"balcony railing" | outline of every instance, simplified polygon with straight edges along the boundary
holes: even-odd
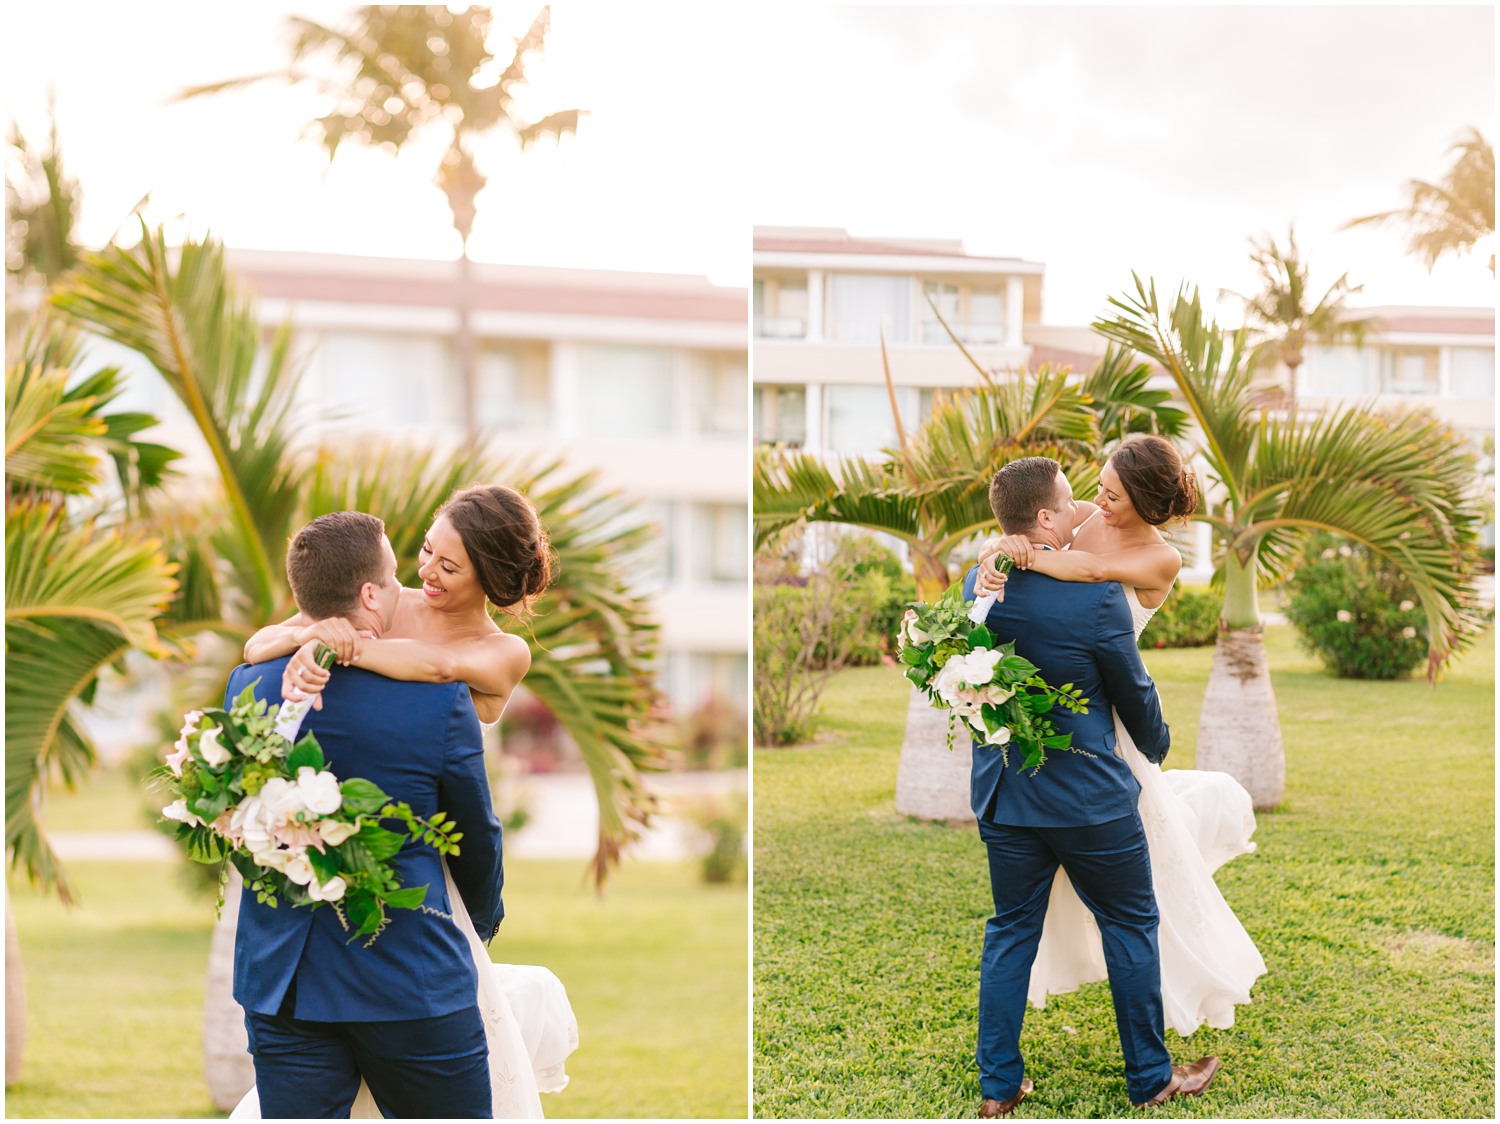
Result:
[[[757,338],[776,339],[800,339],[806,337],[806,319],[801,317],[789,317],[755,316],[754,321],[754,333]]]
[[[949,321],[949,325],[959,340],[966,344],[983,345],[999,345],[1005,341],[1005,329],[1003,325],[991,323],[978,323]],[[935,321],[924,321],[922,325],[922,343],[927,344],[945,344],[950,342],[949,336],[941,324]]]

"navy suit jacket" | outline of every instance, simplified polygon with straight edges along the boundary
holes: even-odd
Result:
[[[1136,812],[1140,787],[1124,761],[1114,753],[1116,742],[1112,706],[1137,747],[1147,759],[1160,764],[1170,745],[1169,731],[1162,718],[1158,694],[1139,657],[1128,604],[1119,583],[1073,583],[1059,581],[1033,571],[1010,570],[1005,599],[992,608],[985,622],[1003,644],[1014,641],[1016,653],[1033,662],[1049,685],[1075,684],[1090,701],[1086,716],[1055,708],[1049,715],[1060,733],[1073,733],[1072,745],[1095,755],[1091,758],[1066,750],[1049,750],[1046,762],[1033,776],[1021,768],[1023,753],[1010,751],[1006,767],[999,748],[974,742],[970,801],[976,817],[1011,826],[1070,827],[1107,822]],[[978,568],[970,569],[963,586],[965,600],[973,599]]]
[[[422,908],[387,910],[388,925],[369,948],[365,936],[350,944],[332,906],[293,907],[283,899],[273,908],[259,904],[253,892],[242,894],[234,959],[234,997],[248,1012],[275,1015],[295,982],[294,1017],[326,1022],[374,1022],[434,1017],[476,1004],[476,967],[465,937],[447,916],[461,904],[449,901],[438,852],[426,845],[409,841],[393,859],[404,887],[428,886]],[[459,855],[447,861],[466,908],[481,939],[492,939],[503,915],[501,827],[493,812],[478,723],[466,685],[399,682],[356,668],[334,666],[321,710],[308,711],[302,730],[315,733],[329,767],[340,780],[364,777],[424,818],[443,810],[463,834]],[[286,657],[253,666],[241,664],[229,677],[226,704],[254,680],[256,697],[277,704]]]

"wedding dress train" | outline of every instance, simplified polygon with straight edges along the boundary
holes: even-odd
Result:
[[[1225,1029],[1233,1024],[1235,1005],[1250,1002],[1250,985],[1267,970],[1262,957],[1214,882],[1212,872],[1234,856],[1253,851],[1254,818],[1250,795],[1227,773],[1193,770],[1164,770],[1146,760],[1115,715],[1116,750],[1141,784],[1139,809],[1149,847],[1152,877],[1160,918],[1158,932],[1165,1025],[1186,1037],[1203,1024]],[[1057,870],[1027,995],[1033,1005],[1044,1008],[1047,995],[1071,992],[1081,984],[1108,978],[1094,915],[1082,903],[1064,870]],[[1124,586],[1138,637],[1156,610],[1141,605],[1132,587]]]
[[[493,1116],[497,1119],[538,1119],[544,1117],[538,1092],[560,1092],[568,1083],[564,1060],[578,1045],[578,1026],[564,987],[553,973],[544,967],[492,963],[471,922],[445,860],[445,881],[456,924],[466,937],[478,971],[478,1002],[488,1043]],[[350,1114],[350,1119],[380,1119],[382,1115],[363,1081]],[[232,1113],[230,1119],[260,1119],[257,1089],[252,1088]]]

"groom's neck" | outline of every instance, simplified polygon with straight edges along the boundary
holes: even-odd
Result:
[[[1024,533],[1026,538],[1034,545],[1059,550],[1063,549],[1066,545],[1056,531],[1038,526]]]

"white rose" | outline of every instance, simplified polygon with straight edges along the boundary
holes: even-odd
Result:
[[[1399,604],[1400,611],[1404,612],[1411,611],[1414,607],[1414,602],[1410,600],[1404,600]]]
[[[304,766],[298,769],[297,786],[307,810],[320,815],[330,815],[341,807],[342,798],[337,778],[330,772],[326,771],[319,772],[308,766]]]
[[[336,875],[326,883],[321,884],[314,878],[308,885],[308,892],[311,899],[317,901],[335,901],[341,899],[347,887],[344,879]]]
[[[295,814],[307,810],[303,792],[298,785],[279,777],[272,777],[265,782],[259,794],[260,798],[265,809],[264,816],[267,828],[272,830],[293,818]]]
[[[1409,626],[1403,629],[1402,634],[1405,638],[1412,639],[1416,637],[1417,633],[1414,627]]]
[[[959,665],[959,673],[964,683],[976,687],[982,687],[989,684],[1002,657],[1002,653],[994,649],[976,649],[957,659],[949,661],[950,665],[956,661]]]
[[[310,863],[304,854],[297,854],[289,859],[283,868],[283,872],[289,880],[300,885],[308,885],[313,879],[314,873]]]
[[[202,732],[198,744],[198,752],[206,764],[215,767],[226,763],[230,760],[231,754],[219,741],[219,731],[217,727]]]
[[[348,839],[359,831],[359,825],[332,819],[325,819],[318,822],[317,829],[324,842],[331,846],[336,846]]]
[[[1341,623],[1347,623],[1351,622],[1353,618],[1351,613],[1346,610],[1338,610],[1336,614],[1337,620]]]
[[[205,822],[199,817],[188,809],[185,798],[180,798],[162,809],[162,814],[167,818],[188,824],[192,826],[200,826]]]

